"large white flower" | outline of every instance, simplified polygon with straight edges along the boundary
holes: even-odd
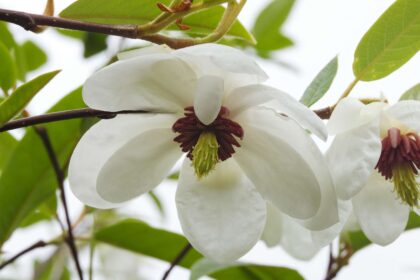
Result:
[[[332,115],[328,124],[329,133],[337,135],[327,153],[327,160],[330,164],[331,172],[334,178],[339,198],[345,200],[351,199],[354,212],[362,229],[369,239],[375,243],[382,245],[390,244],[405,230],[410,210],[418,211],[420,195],[420,191],[417,177],[420,161],[420,101],[401,101],[392,106],[382,102],[377,102],[366,105],[356,99],[345,98],[337,106]]]
[[[182,166],[176,200],[179,217],[183,231],[193,246],[206,256],[217,261],[231,261],[243,255],[260,239],[266,220],[266,200],[282,212],[297,219],[301,219],[301,223],[310,228],[325,228],[338,221],[334,189],[324,159],[306,130],[310,131],[321,138],[326,139],[326,129],[320,119],[310,110],[279,90],[260,84],[267,77],[256,63],[241,52],[230,47],[208,44],[174,51],[164,47],[153,47],[122,54],[119,61],[99,71],[87,80],[83,90],[83,97],[88,106],[97,109],[111,111],[128,110],[147,110],[151,113],[119,115],[113,119],[100,121],[84,135],[74,151],[69,168],[70,185],[75,195],[86,204],[99,208],[116,207],[122,203],[151,190],[160,183],[183,154],[188,154]]]

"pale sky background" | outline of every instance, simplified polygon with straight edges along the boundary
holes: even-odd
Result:
[[[298,71],[291,71],[266,61],[258,61],[271,77],[268,83],[282,89],[298,99],[312,79],[325,64],[336,55],[339,54],[339,69],[337,77],[325,98],[314,107],[322,107],[333,103],[353,79],[351,67],[355,48],[361,37],[382,13],[388,7],[395,1],[388,0],[316,0],[298,0],[283,31],[295,41],[295,47],[277,53],[278,59],[294,66]],[[110,39],[111,50],[86,61],[82,60],[82,47],[76,41],[59,36],[52,29],[40,34],[33,34],[14,26],[13,31],[19,41],[33,39],[49,53],[49,62],[33,75],[60,68],[64,70],[30,104],[29,110],[33,115],[42,113],[65,94],[79,85],[96,69],[117,51],[119,39],[114,38]],[[420,259],[418,254],[420,246],[420,230],[414,230],[403,234],[396,242],[386,247],[372,246],[357,253],[351,260],[350,265],[342,270],[337,278],[341,280],[360,279],[420,279]],[[268,249],[261,242],[241,260],[296,268],[307,279],[311,280],[324,279],[328,256],[327,250],[320,251],[310,262],[299,261],[290,257],[280,248]],[[381,92],[392,101],[397,100],[401,94],[420,80],[420,59],[418,55],[399,70],[387,77],[378,81],[367,83],[360,82],[354,90],[352,95],[362,97],[377,97]],[[145,196],[135,200],[119,210],[120,211],[145,220],[153,225],[180,232],[180,227],[177,219],[174,198],[176,186],[173,182],[166,182],[157,188],[157,194],[164,200],[167,216],[164,220],[160,218],[152,203]],[[5,246],[5,251],[16,252],[40,239],[46,240],[60,233],[58,226],[42,224],[27,230],[18,231]],[[123,272],[129,266],[136,267],[148,279],[160,279],[164,270],[169,266],[165,262],[128,258],[124,252],[108,253],[120,261],[111,265]],[[12,268],[1,272],[0,278],[27,279],[30,274],[34,257],[45,258],[50,249],[40,249],[20,259],[19,274]],[[41,14],[45,0],[0,0],[0,8],[15,9]],[[249,0],[239,18],[247,27],[251,27],[255,17],[268,0]],[[75,198],[71,197],[71,208],[73,216],[77,216],[81,205]],[[170,279],[187,279],[188,273],[182,269],[177,269]],[[56,0],[56,11],[60,11],[73,1],[67,0]],[[116,275],[112,279],[128,279],[112,270],[106,275]],[[84,253],[82,263],[88,264]]]

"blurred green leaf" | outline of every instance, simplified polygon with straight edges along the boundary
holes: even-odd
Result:
[[[338,65],[338,58],[334,57],[318,74],[310,84],[304,93],[300,101],[307,106],[310,107],[323,97],[330,87],[337,73]]]
[[[0,88],[4,91],[2,92],[7,93],[9,89],[11,89],[16,83],[16,68],[14,60],[7,47],[0,41]]]
[[[33,129],[28,129],[24,137],[18,144],[10,159],[6,165],[0,178],[0,248],[11,235],[16,227],[18,227],[25,217],[31,213],[43,203],[54,195],[57,187],[57,181],[51,163],[40,138]],[[75,119],[47,124],[45,126],[47,130],[59,162],[63,169],[67,166],[69,159],[74,148],[81,136],[81,119]],[[85,107],[81,95],[81,89],[79,88],[65,97],[52,108],[49,112],[68,110],[78,108]]]
[[[27,72],[29,72],[37,69],[41,66],[47,62],[47,56],[45,52],[38,46],[33,42],[31,41],[27,41],[23,43],[21,47],[25,57],[26,67]]]
[[[349,243],[353,251],[354,252],[358,251],[371,244],[371,242],[361,230],[359,231],[346,232],[342,238],[345,241]],[[415,228],[420,228],[420,216],[419,216],[413,212],[411,212],[409,218],[406,228],[406,230],[417,229]]]
[[[72,30],[58,29],[58,33],[67,37],[78,40],[82,42],[84,47],[84,57],[86,58],[90,57],[107,49],[107,40],[108,36],[103,34],[94,33],[79,31]]]
[[[169,262],[173,261],[189,242],[181,235],[152,227],[141,221],[128,219],[103,229],[95,233],[95,240],[134,252]],[[261,279],[265,280],[284,279],[286,280],[303,279],[297,272],[280,267],[247,264],[243,266],[229,267],[211,274],[211,278],[222,280],[229,280],[233,279],[250,280]],[[202,255],[192,248],[178,264],[185,268],[191,268],[195,262],[202,259]]]
[[[14,150],[16,147],[18,142],[12,135],[7,132],[4,132],[0,133],[0,176],[4,167],[7,163]]]
[[[34,211],[27,216],[25,218],[20,224],[19,227],[23,228],[28,227],[42,221],[45,221],[52,220],[55,216],[57,209],[57,199],[56,195],[52,195],[48,200],[43,203]]]
[[[39,76],[36,78],[22,85],[13,92],[10,97],[4,100],[0,105],[0,126],[4,125],[7,121],[11,119],[17,114],[22,111],[33,97],[53,78],[60,72],[58,71],[54,71]]]
[[[354,58],[353,69],[355,75],[357,79],[365,81],[373,81],[387,76],[407,62],[410,58],[416,54],[420,48],[420,2],[417,0],[397,0],[391,7],[387,9],[362,38],[355,52]]]
[[[75,19],[90,22],[109,24],[144,24],[150,22],[162,12],[157,6],[155,0],[142,0],[144,1],[132,0],[78,0],[61,12],[60,16],[64,18]],[[225,8],[221,6],[216,6],[208,9],[199,11],[183,19],[183,24],[190,26],[192,28],[186,32],[192,34],[209,34],[215,29],[220,20]],[[234,37],[240,38],[251,43],[255,42],[252,36],[239,21],[235,21],[227,35]],[[166,5],[170,4],[171,0],[163,0],[158,1]],[[169,27],[170,30],[180,30],[175,24]]]
[[[288,37],[281,33],[281,28],[293,7],[295,2],[294,0],[272,0],[263,10],[258,16],[254,25],[252,31],[257,41],[256,49],[263,57],[268,56],[269,52],[292,46],[293,42]]]
[[[7,24],[3,22],[0,22],[0,42],[2,42],[9,50],[13,48],[16,44],[12,34],[11,33],[8,29]]]
[[[179,174],[180,174],[178,170],[177,172],[175,172],[169,175],[168,178],[170,180],[178,180],[179,178]]]
[[[70,273],[66,266],[67,261],[69,256],[68,250],[64,245],[60,245],[53,253],[51,256],[44,261],[40,262],[39,261],[35,262],[34,273],[32,280],[70,280]]]
[[[407,90],[400,98],[400,100],[420,100],[420,83]]]
[[[163,205],[160,200],[160,199],[153,191],[149,191],[149,193],[148,194],[156,206],[162,216],[164,216],[165,213]]]
[[[260,265],[255,265],[244,263],[237,262],[229,264],[225,264],[217,263],[208,259],[204,258],[196,262],[191,268],[190,280],[197,280],[204,276],[216,273],[217,272],[221,273],[221,272],[230,270],[235,269],[242,269],[249,272],[248,277],[242,279],[277,280],[303,280],[303,277],[296,271],[292,269],[281,267],[268,266]]]

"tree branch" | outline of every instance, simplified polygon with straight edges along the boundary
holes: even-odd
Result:
[[[64,187],[64,183],[65,177],[63,172],[61,168],[51,143],[47,130],[43,127],[35,127],[36,132],[38,133],[44,145],[47,152],[56,175],[57,182],[60,190],[60,197],[63,205],[67,226],[67,236],[65,239],[69,247],[74,260],[75,264],[80,280],[83,280],[83,273],[79,261],[77,249],[74,238],[67,204],[65,191]]]
[[[45,247],[52,244],[53,243],[48,243],[41,240],[37,242],[25,249],[18,253],[14,256],[8,260],[0,264],[0,271],[8,265],[11,264],[19,258],[27,253],[28,253],[38,248]]]
[[[189,251],[192,247],[192,246],[189,242],[180,252],[171,263],[169,268],[168,269],[164,274],[162,278],[162,280],[166,280],[176,265],[179,264]]]

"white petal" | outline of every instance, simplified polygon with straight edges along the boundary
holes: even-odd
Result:
[[[393,192],[393,184],[385,179],[375,171],[370,178],[365,188],[356,196],[352,199],[355,214],[363,231],[370,240],[375,243],[384,246],[394,241],[405,229],[409,215],[409,207],[401,203]]]
[[[108,160],[101,170],[97,179],[97,191],[102,198],[113,203],[119,203],[127,201],[151,190],[164,180],[176,162],[182,155],[181,150],[173,140],[174,134],[170,128],[163,129],[155,129],[147,131],[137,136],[114,153]]]
[[[319,230],[324,229],[338,222],[338,217],[337,200],[333,182],[323,155],[305,130],[304,130],[292,120],[286,117],[280,115],[270,110],[259,109],[261,110],[253,110],[248,112],[247,117],[242,122],[265,131],[266,133],[274,135],[278,138],[288,142],[291,148],[298,153],[307,162],[305,162],[316,176],[316,181],[312,183],[320,187],[321,191],[321,205],[316,215],[307,220],[299,221],[303,225],[309,229],[314,230]],[[245,130],[245,138],[248,134]],[[299,167],[295,166],[298,172]]]
[[[150,46],[141,48],[122,52],[117,55],[119,60],[123,60],[135,58],[140,56],[163,53],[169,53],[173,50],[172,49],[165,45],[152,45]]]
[[[290,218],[283,214],[283,225],[284,229],[281,242],[282,246],[289,254],[298,259],[309,260],[314,257],[319,250],[325,246],[320,246],[314,242],[312,238],[311,231],[303,227]]]
[[[206,177],[200,180],[196,178],[189,159],[186,159],[182,167],[179,184],[176,195],[177,210],[184,234],[195,248],[207,257],[217,262],[230,262],[236,260],[252,248],[260,238],[265,224],[266,208],[265,202],[233,160],[228,160],[217,165],[215,170]]]
[[[338,197],[343,200],[348,200],[358,193],[366,183],[370,175],[373,171],[379,159],[381,151],[381,141],[379,135],[379,120],[376,120],[362,126],[336,136],[329,149],[326,154],[327,161],[329,165],[331,174],[332,174]]]
[[[278,118],[279,125],[291,126],[295,126],[295,130],[291,131],[286,134],[276,132],[268,133],[263,125],[261,128],[254,127],[260,124],[273,122],[271,118],[261,122],[256,122],[260,118],[260,113],[249,110],[247,114],[243,114],[237,119],[244,129],[244,138],[240,147],[234,155],[235,159],[266,200],[270,201],[273,205],[289,215],[296,218],[305,219],[312,217],[316,214],[320,206],[321,195],[319,183],[314,172],[300,152],[294,149],[293,142],[301,140],[302,134],[294,134],[297,129],[301,129],[294,121],[288,118],[284,119]],[[254,123],[250,123],[253,118]],[[309,138],[307,134],[303,136]]]
[[[333,135],[345,132],[352,129],[359,127],[377,118],[382,110],[386,105],[386,103],[380,102],[376,102],[365,105],[360,101],[353,98],[348,97],[341,100],[335,108],[329,120],[327,125],[329,134]]]
[[[270,203],[268,201],[267,206],[267,213],[266,222],[263,233],[261,237],[261,238],[265,243],[268,247],[273,247],[277,245],[280,243],[283,230],[288,230],[283,228],[283,225],[282,220],[283,216],[279,210]]]
[[[224,81],[222,78],[215,76],[201,76],[198,81],[194,101],[194,107],[195,113],[198,118],[203,124],[208,125],[212,123],[216,118],[219,113],[222,103],[222,99],[224,95]]]
[[[412,100],[407,100],[403,101],[400,101],[394,105],[390,107],[386,112],[401,122],[409,128],[416,131],[416,132],[420,132],[420,102]]]
[[[135,58],[116,62],[100,70],[91,76],[86,82],[83,89],[83,94],[84,100],[88,106],[96,109],[112,111],[125,110],[150,110],[168,112],[181,111],[187,106],[191,106],[193,101],[193,95],[196,85],[196,77],[194,71],[184,62],[169,54],[156,54],[152,55],[145,55]]]
[[[98,208],[110,208],[118,206],[118,204],[114,204],[104,200],[98,195],[96,188],[96,180],[101,169],[111,156],[119,149],[136,136],[148,130],[155,128],[171,127],[176,117],[169,115],[135,114],[132,115],[119,115],[113,119],[107,120],[102,120],[96,124],[85,133],[74,150],[69,167],[69,178],[71,190],[77,198],[87,205]]]

